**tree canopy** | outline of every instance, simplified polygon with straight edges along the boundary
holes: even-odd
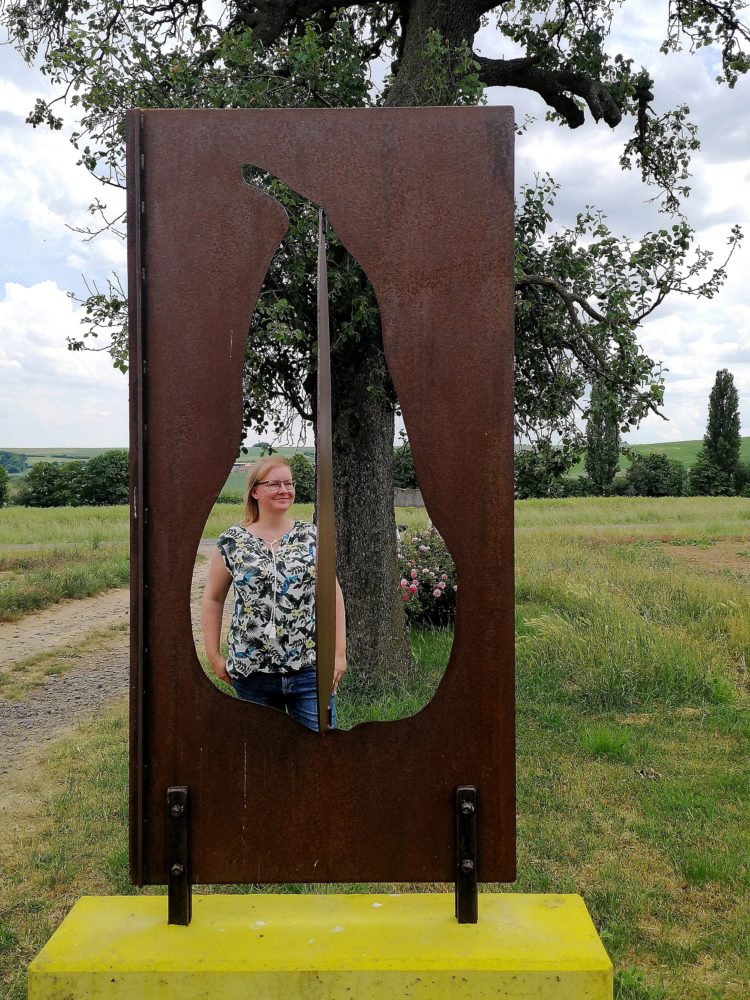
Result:
[[[655,112],[656,81],[625,54],[609,49],[612,20],[620,6],[608,0],[518,0],[500,5],[462,0],[354,4],[321,0],[224,3],[209,7],[201,0],[138,2],[83,0],[62,4],[45,0],[10,1],[3,17],[15,45],[62,89],[55,101],[38,101],[28,120],[61,128],[56,102],[67,101],[79,121],[73,136],[82,164],[108,185],[123,186],[123,114],[127,107],[189,107],[345,106],[476,103],[486,87],[521,87],[536,93],[551,118],[574,130],[588,117],[624,132],[621,166],[638,169],[669,211],[675,213],[688,189],[689,159],[699,142],[686,106]],[[554,227],[555,183],[546,177],[521,193],[518,209],[516,276],[518,294],[517,333],[516,433],[525,438],[561,436],[566,443],[582,444],[575,422],[587,383],[603,380],[618,399],[625,424],[635,424],[663,401],[661,368],[638,347],[636,328],[671,292],[711,296],[720,288],[725,272],[694,246],[694,232],[682,217],[636,241],[612,234],[602,213],[584,208],[573,228]],[[248,421],[256,426],[271,408],[279,412],[309,416],[309,372],[315,367],[306,309],[277,292],[264,298],[255,320],[254,363],[249,366]],[[714,45],[721,53],[720,81],[731,87],[748,67],[749,28],[741,18],[744,1],[681,0],[665,4],[663,52]],[[125,298],[116,284],[87,298],[90,334],[109,330],[115,363],[126,366]],[[355,354],[363,329],[377,341],[379,334],[371,302],[358,302],[350,309],[353,336],[338,339],[341,350]],[[480,26],[492,26],[513,57],[489,59],[471,49]],[[101,201],[92,206],[93,228],[119,225]],[[299,259],[290,251],[276,269],[287,268],[286,289],[298,279]],[[372,74],[389,63],[380,93],[371,87]],[[291,245],[297,251],[309,220],[300,220]]]

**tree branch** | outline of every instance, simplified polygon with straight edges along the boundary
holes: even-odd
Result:
[[[622,112],[604,83],[581,74],[562,69],[542,69],[533,57],[522,57],[508,60],[488,58],[474,54],[474,57],[479,65],[479,77],[486,86],[513,86],[537,92],[547,104],[560,114],[571,128],[577,128],[584,123],[584,113],[570,94],[585,101],[595,121],[603,120],[613,128],[621,122]]]
[[[563,302],[574,325],[579,332],[583,328],[575,309],[576,305],[594,320],[600,323],[607,323],[607,317],[593,308],[584,297],[568,291],[557,279],[547,276],[538,274],[520,275],[515,281],[516,290],[530,286],[540,286],[550,289],[556,293]]]

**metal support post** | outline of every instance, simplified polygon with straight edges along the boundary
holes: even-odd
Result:
[[[188,926],[191,920],[192,910],[192,893],[189,866],[189,843],[188,786],[172,786],[167,789],[167,853],[168,875],[168,924]]]
[[[478,919],[477,854],[477,789],[473,786],[459,786],[456,791],[456,861],[455,906],[457,923],[476,923]]]

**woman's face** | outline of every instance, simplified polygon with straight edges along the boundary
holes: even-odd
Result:
[[[260,512],[274,513],[285,512],[291,507],[294,501],[294,487],[288,487],[282,484],[292,481],[292,474],[290,468],[284,464],[278,464],[270,468],[265,475],[262,482],[267,485],[257,485],[253,491],[253,495],[257,501]],[[281,484],[278,489],[269,487],[268,483],[277,483]]]

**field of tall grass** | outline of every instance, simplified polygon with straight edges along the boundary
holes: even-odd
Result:
[[[0,509],[0,622],[13,620],[66,599],[89,597],[111,588],[126,586],[129,578],[128,559],[129,520],[127,506],[108,507],[31,508],[11,507]],[[242,504],[215,504],[203,531],[203,539],[215,539],[224,529],[242,519]],[[405,508],[398,511],[399,523],[412,524],[424,519],[424,510]],[[293,517],[304,521],[312,518],[313,504],[297,504],[291,510]]]
[[[528,501],[517,504],[517,601],[516,610],[519,879],[513,886],[484,886],[486,892],[580,892],[616,967],[616,1000],[739,1000],[750,995],[750,675],[750,499],[593,499]],[[37,772],[38,805],[22,824],[0,842],[4,866],[0,887],[0,971],[10,1000],[24,997],[24,968],[81,893],[131,893],[127,877],[127,718],[123,705],[54,748]],[[453,640],[449,630],[413,634],[417,671],[407,682],[390,690],[363,688],[353,675],[346,678],[337,700],[342,726],[409,715],[428,700],[441,676]],[[289,887],[281,891],[367,891],[371,886]],[[211,515],[229,524],[237,514],[223,507]],[[712,559],[720,548],[731,560]]]

